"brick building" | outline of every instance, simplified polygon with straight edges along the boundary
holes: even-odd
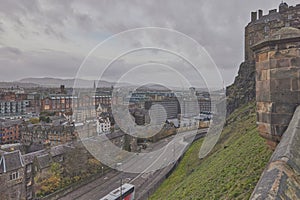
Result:
[[[21,128],[20,127],[21,139],[22,143],[26,145],[37,144],[49,144],[52,146],[54,146],[67,143],[72,141],[76,139],[77,136],[74,125],[70,124],[71,125],[63,125],[43,124],[23,124]]]
[[[22,122],[21,120],[4,120],[0,119],[0,144],[8,144],[15,143],[20,141],[21,137],[19,130],[19,128]]]

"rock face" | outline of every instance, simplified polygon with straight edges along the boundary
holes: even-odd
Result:
[[[255,99],[255,64],[250,62],[243,62],[240,66],[239,68],[238,75],[235,79],[234,83],[232,85],[228,86],[226,90],[227,102],[227,115],[231,114],[235,109],[244,104]]]

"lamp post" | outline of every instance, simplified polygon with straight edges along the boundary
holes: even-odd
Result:
[[[120,166],[120,174],[121,172],[120,177],[120,200],[122,200],[122,163],[118,163],[115,165]]]

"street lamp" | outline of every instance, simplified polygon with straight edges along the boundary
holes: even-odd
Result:
[[[120,166],[120,174],[121,172],[120,177],[121,175],[120,180],[120,200],[122,200],[122,163],[118,163],[115,165]]]

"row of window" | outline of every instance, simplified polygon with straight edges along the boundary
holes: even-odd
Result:
[[[5,136],[7,136],[15,134],[14,132],[6,132],[4,133],[0,133],[0,137]]]
[[[12,172],[9,177],[9,180],[15,180],[19,178],[19,173],[17,170],[16,172]]]

